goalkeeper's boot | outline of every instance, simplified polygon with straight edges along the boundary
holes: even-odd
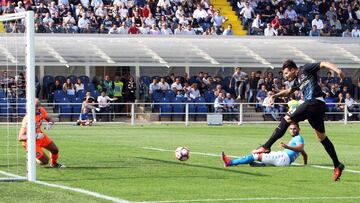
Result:
[[[263,146],[259,147],[259,148],[252,150],[253,155],[254,154],[255,154],[270,153],[271,151],[271,150],[266,148]]]
[[[62,164],[58,163],[54,164],[49,165],[53,168],[66,168],[66,166]]]
[[[229,167],[230,166],[230,162],[231,162],[230,158],[226,156],[224,152],[222,152],[222,159],[224,163],[224,167]]]
[[[345,167],[341,162],[334,170],[334,177],[333,175],[334,181],[339,181],[340,179],[341,174],[342,176],[342,171],[343,171]]]

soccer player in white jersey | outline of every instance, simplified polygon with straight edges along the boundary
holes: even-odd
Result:
[[[304,149],[304,138],[300,134],[300,129],[297,123],[292,123],[289,128],[290,134],[292,138],[288,144],[282,143],[281,141],[280,146],[285,150],[267,153],[255,154],[249,154],[238,159],[234,159],[232,160],[226,156],[224,152],[222,153],[222,157],[225,167],[234,166],[242,164],[250,164],[250,165],[254,163],[254,161],[258,161],[266,165],[279,166],[288,166],[296,160],[301,153],[305,166],[307,163],[307,155]]]

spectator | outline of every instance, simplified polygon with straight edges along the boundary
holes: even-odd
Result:
[[[255,72],[251,72],[248,82],[249,82],[249,88],[248,103],[253,103],[255,102],[256,94],[257,96],[258,87],[257,85],[260,78],[259,79],[259,74]]]
[[[59,80],[55,80],[54,84],[52,84],[52,86],[50,88],[49,94],[50,92],[49,98],[49,102],[54,102],[54,97],[55,91],[62,90],[63,90],[63,85],[61,85]]]
[[[318,13],[316,16],[315,14],[315,19],[312,20],[312,27],[314,27],[314,24],[318,30],[324,29],[323,28],[324,25],[323,22],[320,18],[320,16]]]
[[[285,15],[289,15],[288,16],[292,21],[294,21],[297,16],[297,14],[295,10],[290,6],[288,6],[285,12]]]
[[[154,92],[160,90],[160,87],[158,83],[156,78],[153,78],[152,82],[149,86],[149,92],[150,98],[152,98],[153,101],[153,97],[152,96]]]
[[[272,27],[270,23],[268,23],[267,26],[267,28],[265,28],[264,33],[265,36],[276,36],[278,35],[277,30],[276,30]]]
[[[114,95],[113,96],[114,90],[114,84],[113,82],[108,75],[105,75],[104,79],[102,81],[102,89],[106,91],[106,95],[112,98]]]
[[[353,37],[355,37],[359,38],[360,36],[360,31],[357,26],[355,26],[351,33],[352,38]]]
[[[171,85],[171,89],[176,93],[178,90],[182,90],[183,88],[182,87],[180,78],[176,78],[175,82]]]
[[[236,109],[235,101],[232,97],[230,93],[226,93],[226,98],[224,100],[224,106],[227,113],[228,113],[227,116],[226,116],[229,121],[237,121],[236,117],[236,113],[237,115],[239,111],[237,107]]]
[[[252,23],[251,30],[252,34],[257,35],[262,35],[263,33],[263,21],[262,23],[260,14],[257,14],[255,19],[254,19]]]
[[[253,9],[250,5],[248,1],[247,3],[246,1],[245,6],[240,12],[239,15],[242,16],[242,26],[243,24],[244,28],[247,28],[249,21],[251,21],[251,20],[255,14],[255,13]]]
[[[214,108],[216,113],[221,113],[225,111],[224,100],[224,98],[223,93],[220,92],[214,102]]]
[[[235,83],[235,90],[237,98],[238,99],[245,99],[245,94],[246,86],[245,82],[247,79],[247,75],[245,72],[241,71],[241,69],[240,67],[236,67],[235,71],[230,81],[229,87],[231,90],[232,86],[232,82],[234,79]]]
[[[259,109],[260,109],[264,101],[264,100],[267,96],[267,94],[266,85],[261,85],[261,89],[257,92],[256,97],[257,101],[256,108]]]
[[[68,78],[64,84],[63,87],[64,92],[68,95],[75,95],[75,88],[73,83],[72,83],[70,78]]]
[[[189,93],[188,93],[190,98],[193,100],[197,99],[196,98],[200,97],[200,92],[197,86],[197,83],[193,83],[191,86]]]
[[[330,93],[328,92],[326,92],[326,95],[324,99],[326,104],[326,112],[328,112],[328,114],[326,114],[326,119],[329,120],[335,120],[335,115],[331,113],[336,112],[335,103],[337,102],[337,98],[331,97]]]
[[[274,104],[274,99],[273,101],[272,97],[274,94],[274,92],[270,91],[268,93],[267,91],[267,96],[264,100],[262,104],[263,110],[265,114],[271,114],[271,115],[275,122],[276,119],[277,120],[278,115],[278,111]]]
[[[354,116],[355,119],[355,120],[359,120],[357,118],[358,115],[354,115],[356,116],[353,115],[354,112],[359,112],[359,107],[356,101],[352,98],[350,93],[346,93],[345,104],[349,113],[349,117],[353,118],[353,116]]]
[[[77,83],[74,85],[76,93],[80,91],[80,90],[84,90],[84,85],[79,77],[78,79],[77,77]]]
[[[342,33],[342,37],[352,37],[350,30],[348,28]]]
[[[223,35],[228,36],[233,35],[232,24],[228,24],[228,27],[224,30]]]
[[[327,24],[324,24],[323,29],[320,30],[320,36],[322,36],[329,37],[331,33],[330,29],[328,28]]]
[[[93,122],[96,122],[97,121],[96,116],[95,110],[98,111],[100,111],[100,108],[97,108],[95,105],[95,101],[94,97],[92,97],[90,92],[86,92],[85,97],[84,97],[82,105],[82,109],[86,108],[89,112],[90,109],[92,112]]]
[[[114,86],[113,93],[114,99],[116,99],[117,103],[122,103],[123,101],[124,83],[120,80],[120,76],[115,76]],[[114,104],[114,109],[115,113],[121,113],[122,111],[122,104]]]
[[[81,111],[79,118],[80,119],[78,119],[76,124],[82,126],[88,126],[92,125],[92,120],[89,119],[89,117],[87,108],[83,108]]]
[[[222,27],[223,23],[227,21],[228,19],[221,15],[220,14],[220,10],[217,10],[214,14],[211,20],[211,21],[213,24],[213,25],[216,29],[216,33],[219,34],[223,33],[223,31],[224,31]]]
[[[136,97],[136,84],[133,76],[129,76],[128,80],[125,87],[125,103],[135,103]],[[125,108],[127,114],[131,113],[130,112],[130,110],[129,105],[126,105]]]
[[[169,84],[164,80],[166,79],[162,77],[160,80],[159,84],[160,90],[165,91],[169,90],[170,88]]]
[[[319,28],[318,30],[316,25],[313,25],[312,29],[310,30],[309,35],[311,37],[319,37],[320,35]]]
[[[106,90],[102,90],[104,91],[101,91],[101,94],[97,99],[98,104],[100,109],[101,119],[102,121],[104,117],[105,118],[109,118],[107,119],[110,120],[110,114],[109,114],[111,111],[109,103],[109,101],[114,101],[118,99],[116,98],[110,98],[110,97],[106,95]]]

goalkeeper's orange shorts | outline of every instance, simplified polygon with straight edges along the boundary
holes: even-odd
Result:
[[[47,146],[52,143],[52,139],[48,137],[48,136],[44,134],[44,137],[40,139],[36,139],[36,158],[39,159],[44,155],[44,152],[42,148],[46,147]],[[24,141],[22,142],[22,146],[23,146],[26,151],[27,149],[27,143],[28,142]]]

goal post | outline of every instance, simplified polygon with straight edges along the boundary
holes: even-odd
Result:
[[[27,157],[26,161],[27,163],[26,170],[27,168],[26,179],[29,181],[36,181],[36,144],[35,109],[35,59],[34,20],[34,11],[27,11],[19,13],[9,14],[0,16],[0,21],[3,22],[21,20],[25,23],[25,60],[26,82],[26,112],[28,117],[27,130]],[[7,175],[15,179],[24,179],[19,176],[10,173],[2,172],[3,175]],[[7,37],[7,34],[4,35]]]

